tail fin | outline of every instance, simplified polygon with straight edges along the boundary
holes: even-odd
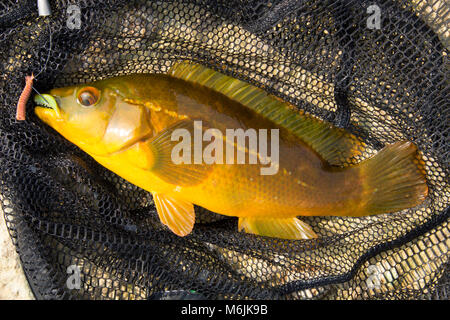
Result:
[[[428,193],[428,189],[424,175],[424,171],[419,165],[416,146],[412,142],[403,141],[388,145],[372,158],[367,160],[361,164],[361,172],[364,178],[365,188],[369,193],[369,198],[364,210],[368,214],[373,214],[394,212],[413,207],[423,202]]]

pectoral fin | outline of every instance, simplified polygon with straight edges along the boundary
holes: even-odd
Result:
[[[198,164],[194,164],[192,158],[195,148],[193,139],[194,133],[194,122],[190,120],[183,120],[160,132],[156,137],[149,142],[149,147],[154,155],[154,161],[153,166],[149,169],[160,178],[165,181],[172,184],[182,186],[191,186],[201,183],[208,176],[213,166],[202,163]],[[179,155],[174,151],[179,149],[180,143],[187,148],[188,154],[188,163],[178,163],[173,155]],[[185,134],[186,140],[180,140],[172,141],[174,130],[178,130]],[[183,138],[182,136],[177,138]]]
[[[239,231],[243,230],[248,233],[264,236],[286,239],[310,239],[317,238],[316,234],[308,224],[296,218],[277,219],[271,218],[239,218],[238,227]]]
[[[194,206],[192,203],[182,200],[176,199],[172,197],[157,193],[153,193],[153,196],[158,215],[162,223],[168,227],[172,231],[179,236],[185,236],[189,234],[192,230],[195,222],[195,215]]]

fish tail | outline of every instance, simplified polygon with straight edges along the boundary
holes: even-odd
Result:
[[[417,156],[417,148],[413,143],[406,141],[402,141],[388,145],[372,158],[367,160],[362,163],[360,169],[366,192],[366,199],[364,207],[358,215],[369,215],[383,213],[394,212],[413,207],[422,203],[428,194],[428,188],[426,182],[424,170],[419,164]]]

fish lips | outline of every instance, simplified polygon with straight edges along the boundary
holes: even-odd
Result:
[[[49,113],[50,109],[53,110],[53,117],[57,118],[61,118],[61,111],[58,103],[57,98],[49,94],[38,94],[40,95],[35,95],[33,101],[39,106],[35,108],[35,113],[39,116]]]

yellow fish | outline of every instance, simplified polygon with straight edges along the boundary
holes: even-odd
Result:
[[[162,223],[179,236],[186,236],[192,231],[195,220],[194,204],[223,215],[239,217],[238,228],[252,234],[289,239],[308,239],[318,237],[311,227],[296,216],[363,216],[397,211],[418,205],[424,200],[428,192],[424,174],[415,162],[417,150],[412,142],[402,141],[388,145],[374,156],[356,165],[344,168],[337,166],[341,160],[357,155],[362,145],[355,136],[326,122],[298,111],[291,105],[249,84],[194,63],[183,62],[177,64],[166,74],[139,74],[117,77],[84,85],[53,89],[47,94],[35,96],[36,107],[35,112],[39,118],[86,152],[102,165],[132,183],[152,193],[158,214]]]

